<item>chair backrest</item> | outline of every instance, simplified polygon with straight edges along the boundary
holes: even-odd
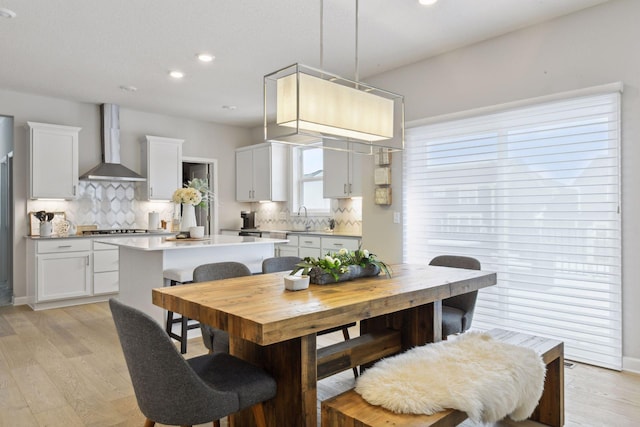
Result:
[[[465,312],[465,330],[470,327],[473,317],[478,291],[473,291],[468,293],[455,296],[443,300],[443,305],[457,308]],[[470,257],[462,256],[442,255],[432,259],[429,264],[435,266],[441,266],[477,270],[481,270],[481,264],[477,259]]]
[[[295,267],[302,259],[298,257],[294,256],[286,256],[284,257],[275,257],[264,259],[262,263],[262,273],[271,273],[285,271],[292,271]]]
[[[193,370],[175,347],[166,333],[157,322],[147,315],[112,298],[109,302],[114,321],[140,410],[149,419],[163,424],[176,425],[195,425],[218,419],[238,410],[239,402],[236,393],[216,390],[207,385]]]
[[[193,274],[193,282],[198,282],[220,280],[229,278],[247,276],[251,275],[251,272],[247,266],[238,262],[218,262],[216,263],[203,264],[195,268]]]

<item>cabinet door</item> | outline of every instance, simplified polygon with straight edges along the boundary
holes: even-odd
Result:
[[[299,247],[298,251],[298,255],[300,258],[311,257],[319,258],[321,256],[321,252],[320,248]]]
[[[356,153],[349,153],[349,183],[348,190],[350,197],[362,197],[362,163],[364,158],[368,158],[365,155]]]
[[[78,135],[81,128],[35,123],[29,121],[30,133],[30,198],[57,198],[72,199],[76,197],[78,181]]]
[[[37,296],[38,302],[42,301],[87,296],[91,295],[91,277],[90,252],[75,252],[71,253],[37,255],[37,285],[38,289]]]
[[[236,151],[236,201],[253,201],[253,154],[251,150]]]
[[[119,274],[117,270],[113,272],[103,272],[94,274],[94,282],[93,291],[94,295],[97,295],[111,293],[117,293],[119,290]]]
[[[271,146],[264,146],[253,149],[253,190],[254,188],[253,200],[257,201],[266,200],[264,201],[271,200],[271,150]]]
[[[328,149],[323,149],[323,194],[324,198],[344,198],[349,197],[348,187],[349,181],[349,153],[347,152]],[[326,141],[322,144],[329,146],[336,143],[332,141]]]
[[[177,140],[168,138],[152,137],[147,137],[148,141],[147,161],[148,163],[147,178],[148,200],[171,200],[174,191],[182,186],[182,140]]]

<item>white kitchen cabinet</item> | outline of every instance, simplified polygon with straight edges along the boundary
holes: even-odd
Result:
[[[81,128],[58,125],[28,122],[29,132],[29,195],[31,199],[45,198],[72,199],[76,197],[78,185],[78,141]]]
[[[36,260],[36,281],[37,285],[36,302],[82,297],[91,295],[91,274],[92,270],[90,240],[52,240],[38,242]]]
[[[303,258],[308,257],[312,257],[319,258],[321,255],[321,238],[317,236],[307,235],[299,235],[299,244],[298,249],[299,257]]]
[[[142,147],[142,173],[147,179],[142,188],[142,198],[146,200],[171,200],[173,194],[175,190],[182,187],[182,145],[185,140],[147,135]]]
[[[276,244],[275,246],[276,252],[276,256],[280,257],[291,256],[299,256],[299,237],[296,235],[290,235],[290,234],[285,237],[289,241],[286,243]]]
[[[287,147],[281,144],[264,143],[247,147],[243,147],[236,150],[236,200],[242,202],[267,201],[287,201]]]
[[[321,251],[323,255],[332,252],[337,252],[341,249],[345,249],[349,251],[354,251],[358,249],[360,245],[360,238],[340,237],[321,237]]]
[[[119,251],[117,247],[110,245],[97,242],[93,242],[93,294],[96,295],[112,293],[117,293],[119,290]]]
[[[323,149],[323,194],[324,198],[339,198],[362,197],[362,154],[344,151],[340,151],[329,149]],[[324,147],[331,146],[336,146],[338,142],[327,140],[323,142]]]

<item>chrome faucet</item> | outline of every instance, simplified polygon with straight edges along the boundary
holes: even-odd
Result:
[[[308,215],[307,208],[303,205],[302,204],[299,208],[297,215],[300,216],[300,213],[302,209],[304,209],[305,215],[305,221],[304,223],[305,227],[305,231],[309,231],[311,227],[309,223],[308,224],[307,213]]]

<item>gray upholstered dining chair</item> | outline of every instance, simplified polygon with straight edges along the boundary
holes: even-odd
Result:
[[[262,273],[264,274],[285,271],[289,270],[293,270],[298,263],[302,261],[301,257],[293,256],[285,256],[283,257],[273,257],[264,259],[262,263]]]
[[[218,262],[201,265],[195,268],[193,272],[193,283],[218,280],[237,277],[250,276],[251,272],[247,266],[238,262]],[[200,327],[204,344],[208,348],[210,353],[216,353],[220,352],[229,353],[229,339],[228,332],[218,329],[206,324],[200,323]]]
[[[478,291],[471,292],[444,299],[442,306],[442,335],[443,339],[450,335],[464,332],[470,328],[472,322]],[[477,270],[481,270],[481,263],[476,259],[471,257],[447,255],[442,255],[432,259],[429,264],[435,266],[441,266]]]
[[[257,426],[266,426],[263,402],[274,397],[277,389],[276,381],[261,369],[245,361],[224,353],[200,356],[185,360],[175,347],[170,338],[159,324],[149,316],[112,298],[109,302],[114,321],[140,410],[146,418],[145,427],[151,427],[157,423],[185,426],[210,422],[219,427],[219,419],[246,408],[251,408]]]
[[[295,267],[302,259],[294,256],[288,256],[286,257],[273,257],[264,259],[262,263],[262,273],[264,274],[285,271],[294,269]],[[348,324],[339,326],[325,330],[319,331],[316,335],[322,335],[338,331],[342,331],[343,335],[345,341],[349,340],[350,336],[348,328],[355,326],[355,322]],[[354,377],[358,377],[358,372],[357,368],[353,368]]]

